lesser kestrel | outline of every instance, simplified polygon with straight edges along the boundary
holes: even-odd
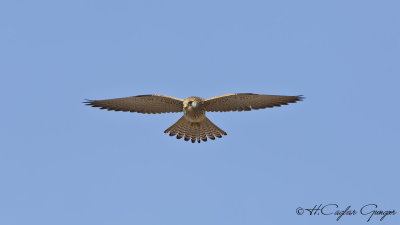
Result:
[[[163,95],[141,95],[130,97],[101,100],[88,100],[84,103],[93,107],[100,107],[100,109],[151,114],[159,113],[184,112],[184,115],[174,124],[163,132],[179,139],[183,137],[185,141],[197,142],[206,141],[208,137],[213,140],[217,137],[219,138],[228,134],[210,121],[206,116],[206,112],[248,111],[285,105],[303,100],[303,96],[293,96],[265,95],[246,93],[228,94],[206,99],[198,97],[191,97],[184,99],[180,99]]]

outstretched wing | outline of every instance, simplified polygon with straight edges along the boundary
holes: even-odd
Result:
[[[111,99],[103,100],[88,100],[84,103],[93,107],[99,107],[100,109],[104,109],[118,111],[133,112],[153,114],[158,113],[183,112],[183,100],[181,99],[171,97],[162,95],[139,95],[137,96]]]
[[[247,93],[229,94],[218,96],[205,100],[205,107],[206,111],[216,112],[215,111],[221,112],[232,111],[249,111],[253,109],[260,109],[277,106],[286,105],[290,103],[294,103],[303,99],[303,96],[291,96],[269,95],[263,95]]]

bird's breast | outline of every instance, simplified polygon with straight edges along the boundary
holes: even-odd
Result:
[[[189,121],[192,122],[202,122],[205,117],[205,110],[185,110],[184,113],[185,118]]]

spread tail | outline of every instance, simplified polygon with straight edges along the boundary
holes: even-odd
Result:
[[[207,137],[213,140],[216,138],[214,137],[222,138],[222,135],[227,135],[227,133],[218,127],[207,118],[205,117],[203,121],[194,123],[189,121],[183,116],[176,122],[163,132],[165,133],[169,133],[170,136],[176,136],[177,139],[181,139],[183,136],[185,141],[191,140],[193,144],[196,140],[199,144],[202,139],[203,142],[207,141]]]

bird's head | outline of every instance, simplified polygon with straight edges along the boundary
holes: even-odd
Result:
[[[202,103],[201,102],[200,100],[192,97],[185,99],[183,103],[183,106],[184,110],[192,110],[201,108]]]

